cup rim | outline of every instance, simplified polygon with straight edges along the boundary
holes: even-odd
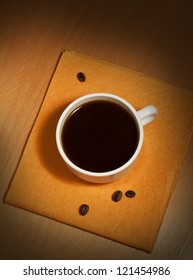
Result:
[[[57,124],[56,131],[56,142],[58,150],[65,163],[72,169],[79,173],[81,173],[88,176],[97,177],[103,177],[116,175],[126,169],[134,162],[138,155],[141,149],[143,142],[144,135],[143,126],[140,118],[135,108],[127,101],[121,97],[117,95],[110,93],[91,93],[82,96],[76,99],[69,104],[64,110],[60,116],[60,117]],[[125,163],[121,166],[115,169],[109,171],[101,172],[95,172],[87,170],[84,169],[78,166],[71,161],[66,154],[63,148],[61,138],[62,130],[66,119],[78,106],[83,104],[89,101],[96,100],[102,100],[100,99],[106,100],[108,99],[113,100],[120,104],[120,103],[130,110],[134,116],[139,130],[139,139],[137,147],[134,153],[130,159]]]

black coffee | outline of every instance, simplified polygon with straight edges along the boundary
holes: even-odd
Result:
[[[69,116],[64,125],[62,136],[62,141],[64,150],[69,159],[77,166],[88,171],[97,172],[105,172],[116,169],[121,166],[129,160],[135,152],[139,138],[137,125],[132,115],[121,106],[111,101],[91,101],[81,106]]]

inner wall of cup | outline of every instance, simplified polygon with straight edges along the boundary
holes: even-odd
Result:
[[[142,132],[140,126],[137,114],[135,110],[130,104],[126,104],[120,100],[112,97],[112,96],[99,95],[91,94],[92,95],[85,96],[82,98],[71,103],[66,109],[65,115],[63,115],[62,123],[61,124],[59,134],[60,140],[60,144],[62,151],[62,156],[68,163],[70,165],[75,169],[81,170],[84,172],[90,173],[94,174],[96,172],[89,171],[81,168],[74,164],[68,157],[65,152],[62,142],[62,133],[65,125],[65,121],[70,117],[72,113],[82,105],[86,104],[86,103],[99,100],[103,100],[116,103],[127,111],[132,115],[138,129],[138,141],[135,152],[133,154],[131,158],[129,158],[127,162],[118,168],[110,171],[103,172],[101,173],[106,173],[113,172],[117,170],[122,168],[130,163],[138,154],[140,149],[141,149],[141,145],[140,142],[142,142],[143,138]]]

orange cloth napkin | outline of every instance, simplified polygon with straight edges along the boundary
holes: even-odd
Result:
[[[102,236],[149,252],[152,250],[157,235],[181,166],[184,155],[192,129],[193,114],[192,110],[193,98],[193,92],[172,86],[122,67],[98,60],[70,51],[66,51],[62,55],[31,133],[5,199],[6,203],[17,206]],[[55,140],[55,129],[60,115],[66,106],[75,99],[83,95],[96,92],[104,92],[116,94],[124,98],[138,110],[147,105],[152,104],[158,108],[159,115],[153,122],[144,127],[145,135],[143,147],[137,162],[131,171],[125,176],[117,181],[107,184],[97,184],[89,183],[78,178],[67,169],[57,150]],[[120,190],[124,193],[122,199],[116,203],[112,201],[111,196],[115,190]],[[90,208],[88,214],[84,216],[79,215],[79,207],[83,204],[88,204]],[[80,82],[77,78],[77,72],[85,72],[86,82]],[[133,198],[128,198],[124,195],[127,190],[134,190],[137,195]]]

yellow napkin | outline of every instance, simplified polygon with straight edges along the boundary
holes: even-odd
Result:
[[[102,236],[149,252],[152,250],[157,235],[172,191],[176,180],[191,133],[193,116],[192,108],[193,100],[192,92],[172,86],[122,67],[98,60],[70,51],[66,51],[62,55],[31,133],[5,199],[6,203],[17,206]],[[137,162],[131,171],[125,176],[117,181],[107,184],[92,184],[78,178],[67,169],[57,150],[55,140],[55,129],[60,115],[66,106],[75,99],[83,95],[96,92],[104,92],[116,94],[124,98],[138,110],[147,105],[152,104],[158,108],[159,114],[156,120],[144,127],[145,135],[143,147]],[[122,199],[116,203],[112,201],[112,193],[120,189],[123,193]],[[88,204],[90,208],[88,214],[84,216],[79,215],[79,207],[83,204]],[[137,195],[133,198],[128,198],[124,195],[127,190],[134,190]],[[86,77],[85,82],[80,82],[77,78],[77,72],[83,72]]]

